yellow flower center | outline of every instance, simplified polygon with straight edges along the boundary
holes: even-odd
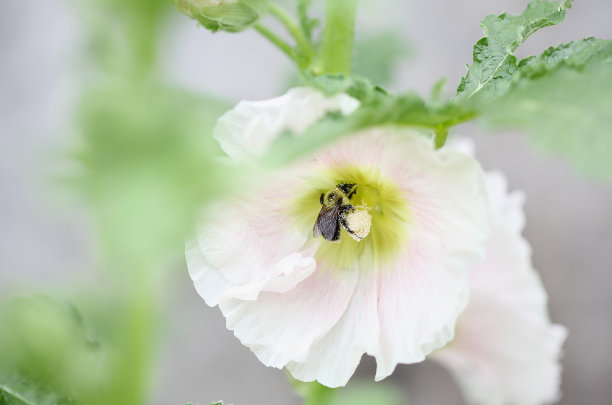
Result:
[[[321,244],[315,256],[316,260],[328,268],[341,269],[369,266],[376,268],[392,260],[407,242],[407,226],[410,222],[410,211],[404,194],[393,181],[382,176],[378,168],[352,165],[346,165],[321,170],[306,180],[307,187],[290,203],[292,218],[295,218],[295,226],[312,235],[314,226],[322,207],[320,200],[321,194],[326,194],[341,184],[355,184],[356,190],[349,203],[355,208],[344,217],[353,234],[341,229],[339,242],[331,242],[321,238]]]

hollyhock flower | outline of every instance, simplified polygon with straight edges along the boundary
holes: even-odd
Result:
[[[562,344],[566,336],[566,328],[551,323],[546,307],[547,297],[541,282],[531,263],[529,244],[521,235],[524,224],[524,215],[522,211],[524,196],[521,192],[508,193],[505,177],[497,172],[486,173],[486,185],[492,213],[491,234],[486,243],[486,256],[484,260],[470,266],[470,298],[467,307],[458,319],[455,339],[444,348],[432,354],[432,358],[447,367],[455,378],[469,404],[498,405],[514,404],[537,405],[552,402],[558,397],[561,367],[559,361]]]
[[[365,352],[377,358],[377,381],[391,374],[398,363],[420,362],[433,350],[443,346],[453,338],[456,319],[467,303],[467,264],[481,256],[487,229],[487,206],[481,169],[474,158],[453,150],[435,150],[430,138],[406,128],[385,127],[368,129],[346,137],[279,172],[271,173],[252,190],[209,208],[197,230],[197,237],[185,246],[188,268],[197,290],[209,306],[218,305],[235,336],[267,366],[288,369],[295,378],[335,387],[345,385]],[[243,102],[219,119],[214,135],[230,158],[242,163],[261,155],[279,134],[288,129],[297,135],[328,111],[352,112],[360,103],[345,94],[329,98],[313,88],[295,88],[279,98],[260,102]]]

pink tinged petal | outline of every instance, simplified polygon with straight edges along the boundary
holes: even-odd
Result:
[[[357,272],[347,272],[337,273],[331,270],[318,269],[311,276],[286,293],[262,292],[255,301],[243,301],[235,299],[225,299],[220,302],[219,307],[226,318],[227,326],[244,345],[248,346],[265,365],[280,368],[291,362],[301,362],[305,361],[314,342],[326,334],[338,321],[346,310],[356,285],[357,279]]]
[[[457,263],[451,258],[445,257],[445,253],[439,241],[422,239],[410,241],[410,246],[395,263],[393,268],[387,269],[381,274],[378,308],[378,313],[380,320],[380,348],[375,354],[377,362],[376,381],[380,380],[390,375],[398,363],[413,363],[423,361],[428,354],[435,349],[443,346],[454,337],[454,323],[467,302],[467,277],[461,270],[457,270]]]
[[[546,293],[536,272],[531,265],[529,245],[521,235],[524,222],[522,210],[523,194],[516,192],[507,195],[506,179],[500,173],[488,173],[486,178],[493,219],[492,235],[487,242],[485,260],[470,267],[470,302],[458,322],[457,338],[444,349],[434,353],[434,359],[447,366],[456,379],[470,403],[492,405],[516,404],[535,405],[548,403],[558,398],[561,367],[559,361],[562,345],[567,333],[564,327],[551,324],[546,306]]]
[[[469,404],[496,405],[515,404],[534,405],[548,403],[557,400],[560,380],[560,366],[558,358],[566,333],[563,327],[544,322],[538,322],[523,316],[513,308],[498,301],[491,297],[472,296],[468,307],[459,320],[457,337],[448,347],[434,354],[433,358],[447,366],[456,379]]]
[[[275,176],[272,180],[274,184],[238,200],[228,200],[207,210],[208,215],[198,226],[196,240],[188,243],[186,251],[190,272],[201,295],[212,305],[216,305],[221,297],[231,297],[247,300],[256,299],[260,291],[285,292],[293,288],[312,274],[317,266],[312,256],[316,250],[316,245],[306,243],[308,235],[294,228],[281,203],[291,193],[290,185],[283,176]],[[213,301],[204,294],[205,290],[217,295]],[[195,276],[201,277],[203,281],[196,281]],[[205,281],[212,285],[204,286]],[[210,281],[214,274],[214,280]]]
[[[264,101],[242,101],[234,108],[219,118],[213,133],[214,138],[219,142],[222,148],[229,156],[237,161],[247,160],[262,155],[273,141],[285,131],[289,130],[296,134],[300,134],[309,126],[324,116],[327,112],[336,111],[346,114],[353,112],[360,104],[357,100],[345,94],[339,94],[332,97],[325,96],[321,91],[307,87],[298,87],[290,90],[282,96]]]
[[[483,256],[482,244],[488,235],[488,208],[484,186],[483,173],[477,161],[466,155],[450,150],[435,151],[431,140],[423,137],[404,137],[401,142],[412,151],[409,159],[385,159],[385,171],[397,181],[406,192],[410,207],[414,215],[414,233],[432,236],[441,242],[441,248],[457,260],[457,264],[471,262]]]
[[[264,283],[270,280],[271,273],[278,274],[283,272],[283,259],[301,250],[307,241],[307,235],[292,228],[287,217],[272,198],[275,194],[262,193],[259,198],[246,198],[240,202],[227,202],[218,208],[211,208],[209,211],[214,218],[209,218],[199,226],[197,240],[204,257],[208,263],[220,271],[225,278],[235,285],[242,285],[254,282]],[[299,267],[305,267],[302,263]]]
[[[349,305],[345,313],[335,326],[323,337],[313,345],[305,361],[288,363],[287,368],[295,378],[304,381],[312,381],[316,380],[323,385],[333,388],[346,385],[359,363],[364,352],[371,353],[377,350],[379,335],[377,306],[378,296],[378,275],[370,269],[363,270],[353,269],[361,274]]]

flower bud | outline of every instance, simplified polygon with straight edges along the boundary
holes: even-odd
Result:
[[[249,27],[257,21],[264,13],[268,4],[266,0],[173,0],[178,10],[188,16],[195,19],[203,26],[213,32],[220,30],[230,32],[239,32]]]

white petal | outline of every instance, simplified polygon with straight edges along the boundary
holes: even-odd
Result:
[[[413,363],[423,361],[430,352],[444,345],[454,337],[454,327],[457,318],[467,302],[467,280],[465,274],[457,268],[457,263],[452,259],[445,258],[446,254],[438,241],[421,239],[410,241],[410,247],[397,262],[397,266],[383,273],[381,277],[379,293],[380,341],[380,350],[375,353],[377,364],[376,380],[383,379],[392,373],[398,363]]]
[[[282,175],[270,176],[272,184],[246,194],[237,199],[228,199],[222,203],[208,207],[207,214],[198,226],[196,239],[187,243],[186,254],[190,273],[200,294],[211,305],[216,305],[222,296],[251,300],[256,299],[260,291],[284,292],[291,289],[315,271],[316,263],[312,256],[316,250],[316,244],[307,244],[308,234],[293,227],[291,219],[284,205],[284,201],[292,196],[294,179]],[[209,295],[216,294],[214,299]]]
[[[502,174],[487,174],[487,186],[493,214],[492,235],[486,243],[486,259],[470,268],[470,302],[459,319],[456,339],[445,348],[433,354],[433,358],[447,366],[458,381],[469,403],[474,404],[499,405],[511,404],[534,405],[548,403],[557,399],[560,380],[559,356],[566,332],[563,327],[551,324],[546,307],[546,294],[538,276],[531,264],[529,246],[521,235],[524,219],[521,209],[523,198],[522,193],[507,194],[506,182]]]
[[[204,257],[199,247],[195,241],[191,240],[186,242],[186,260],[190,276],[194,283],[196,290],[209,306],[216,306],[220,298],[226,291],[232,287],[232,284],[222,276],[220,272],[209,264]]]
[[[300,251],[304,247],[308,236],[292,228],[290,220],[278,205],[278,201],[273,198],[275,191],[268,190],[253,198],[245,197],[243,201],[228,201],[217,207],[210,208],[210,216],[199,225],[197,240],[202,253],[208,263],[220,271],[225,278],[235,285],[240,285],[256,282],[264,283],[270,279],[270,272],[279,275],[283,272],[283,261],[289,256]]]
[[[236,298],[243,300],[253,300],[257,298],[260,291],[284,293],[290,290],[313,273],[316,267],[316,261],[311,257],[305,257],[300,253],[294,253],[277,262],[266,274],[264,279],[258,280],[231,288],[226,290],[224,296]]]
[[[378,274],[370,269],[353,269],[361,275],[347,310],[338,323],[322,338],[313,345],[305,361],[288,363],[287,368],[295,378],[304,381],[312,381],[316,380],[322,384],[333,388],[345,385],[353,374],[364,352],[372,353],[377,350],[379,341],[378,314]]]
[[[263,291],[255,301],[243,301],[235,299],[223,299],[218,305],[226,318],[227,326],[244,345],[248,346],[265,365],[280,368],[291,362],[304,362],[313,343],[328,332],[338,321],[345,311],[353,293],[357,279],[357,272],[336,272],[332,269],[318,269],[315,273],[291,290],[283,294]]]
[[[290,90],[282,96],[264,101],[242,101],[234,108],[220,117],[214,130],[213,135],[219,142],[222,148],[229,156],[237,161],[247,160],[262,155],[268,147],[283,131],[290,130],[295,134],[299,134],[327,113],[333,111],[339,111],[344,114],[349,114],[359,106],[359,101],[345,94],[339,94],[332,97],[326,97],[321,91],[308,87],[298,87]]]

